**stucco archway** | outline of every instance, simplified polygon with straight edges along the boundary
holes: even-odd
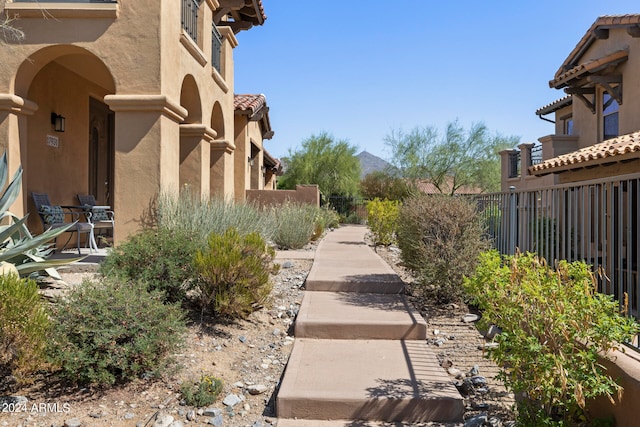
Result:
[[[38,107],[33,115],[20,117],[18,122],[21,159],[24,170],[23,181],[23,190],[25,210],[31,212],[35,209],[31,200],[31,192],[42,192],[48,194],[53,205],[77,205],[77,194],[94,193],[100,204],[111,204],[114,161],[114,115],[103,102],[104,96],[115,93],[115,80],[104,62],[88,50],[70,45],[57,45],[44,48],[34,53],[19,66],[15,79],[15,94],[35,103]],[[42,230],[36,213],[29,217],[29,227],[38,233]],[[56,130],[52,122],[54,114],[64,117],[64,131]],[[100,186],[90,188],[91,179],[95,183],[100,182]]]

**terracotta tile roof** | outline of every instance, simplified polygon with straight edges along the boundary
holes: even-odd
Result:
[[[618,27],[640,25],[640,14],[626,14],[624,15],[607,15],[598,17],[562,64],[554,76],[554,80],[558,79],[560,76],[575,66],[588,47],[596,40],[596,34],[597,30]]]
[[[566,86],[568,82],[574,79],[581,78],[584,74],[600,70],[610,65],[614,65],[624,61],[628,58],[628,51],[626,50],[618,50],[603,57],[587,61],[574,67],[559,75],[548,83],[551,88],[560,88]]]
[[[552,113],[566,106],[571,105],[573,100],[571,95],[567,95],[551,103],[539,108],[536,112],[536,115],[544,115]]]
[[[234,108],[236,111],[240,111],[251,116],[253,115],[266,105],[266,99],[265,95],[261,94],[234,94]]]
[[[583,148],[573,152],[558,156],[554,158],[546,160],[541,163],[529,167],[529,171],[535,175],[542,175],[555,172],[559,170],[567,170],[579,168],[600,163],[605,159],[615,162],[615,157],[630,153],[637,153],[640,157],[640,130],[636,132],[611,139],[598,144]]]

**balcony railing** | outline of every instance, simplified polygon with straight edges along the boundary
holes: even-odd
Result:
[[[530,155],[530,165],[528,166],[536,165],[540,163],[542,163],[542,146],[543,145],[539,144],[531,148]]]
[[[521,154],[519,150],[515,152],[509,153],[509,163],[508,178],[516,178],[520,176],[520,172]]]
[[[214,23],[212,23],[212,43],[211,64],[220,74],[221,70],[221,51],[223,38],[219,31]]]
[[[198,11],[199,7],[198,1],[194,0],[182,0],[182,8],[181,13],[182,27],[185,31],[191,38],[195,42],[197,42]]]

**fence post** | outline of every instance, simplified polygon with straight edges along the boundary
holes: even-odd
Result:
[[[515,254],[516,248],[517,219],[517,203],[515,190],[515,186],[510,186],[509,191],[510,189],[509,222],[509,244],[508,246],[510,254]]]

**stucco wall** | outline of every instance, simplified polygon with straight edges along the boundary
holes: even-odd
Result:
[[[275,206],[289,202],[296,203],[307,204],[318,207],[320,206],[320,195],[318,185],[297,185],[295,190],[247,190],[246,195],[247,201],[256,204],[261,207],[270,206]]]

